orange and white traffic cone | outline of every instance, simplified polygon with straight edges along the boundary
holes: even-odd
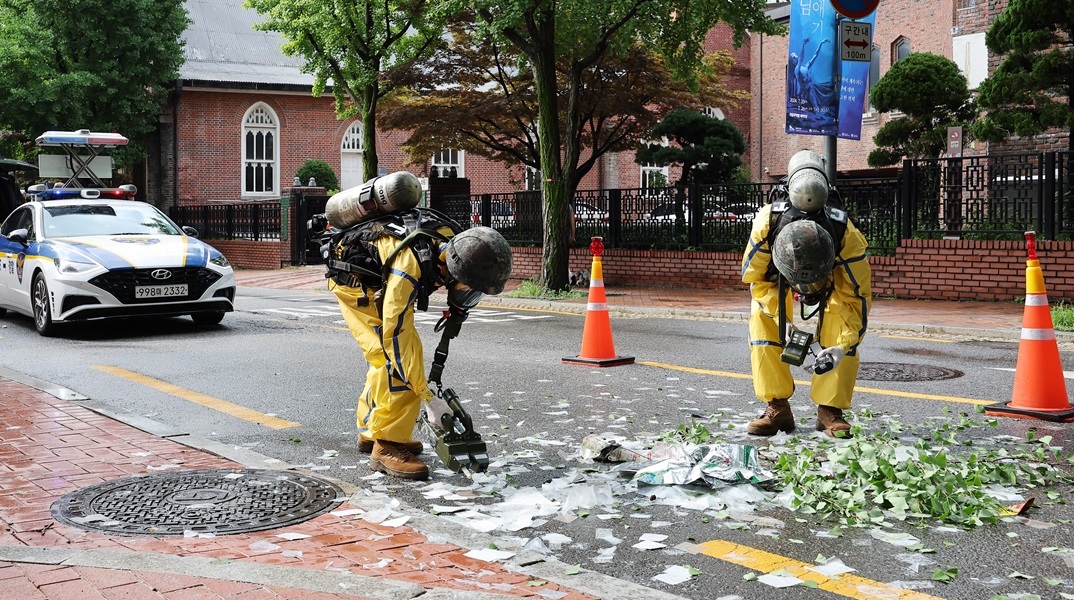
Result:
[[[1025,306],[1012,400],[1001,406],[990,406],[985,409],[986,414],[1062,422],[1074,422],[1074,408],[1068,399],[1063,369],[1060,358],[1042,271],[1037,257],[1034,232],[1026,232],[1028,251],[1026,274],[1026,292]]]
[[[562,363],[603,367],[614,366],[634,363],[634,357],[623,357],[616,354],[613,341],[609,314],[603,280],[601,256],[604,250],[601,237],[593,237],[590,248],[594,256],[591,269],[586,317],[580,354],[573,358],[564,358]]]

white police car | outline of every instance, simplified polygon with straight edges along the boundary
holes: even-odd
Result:
[[[38,332],[45,337],[55,334],[58,324],[111,317],[190,315],[197,325],[219,324],[226,312],[232,312],[236,285],[233,270],[221,252],[194,237],[195,230],[180,227],[154,206],[134,199],[134,187],[106,188],[45,188],[39,185],[30,188],[36,199],[19,206],[0,224],[0,316],[9,310],[32,316]]]

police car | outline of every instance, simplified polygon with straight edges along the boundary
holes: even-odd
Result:
[[[58,324],[99,318],[168,315],[190,315],[198,325],[216,325],[227,312],[232,312],[236,285],[232,268],[221,252],[194,237],[195,231],[177,226],[168,216],[150,204],[134,200],[134,185],[117,188],[46,188],[30,186],[35,199],[16,208],[0,226],[0,316],[8,310],[32,316],[37,330],[43,336],[55,335]]]

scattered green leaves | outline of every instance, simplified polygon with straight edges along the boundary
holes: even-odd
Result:
[[[957,576],[958,570],[956,566],[948,569],[935,568],[933,573],[931,579],[938,582],[945,583],[945,584],[955,580]]]

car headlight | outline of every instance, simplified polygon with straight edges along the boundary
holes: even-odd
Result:
[[[81,274],[101,267],[96,263],[83,260],[76,260],[69,258],[65,258],[55,257],[54,263],[58,271],[62,274]]]
[[[210,259],[211,263],[223,268],[231,267],[229,262],[224,255],[221,254],[217,256]]]

